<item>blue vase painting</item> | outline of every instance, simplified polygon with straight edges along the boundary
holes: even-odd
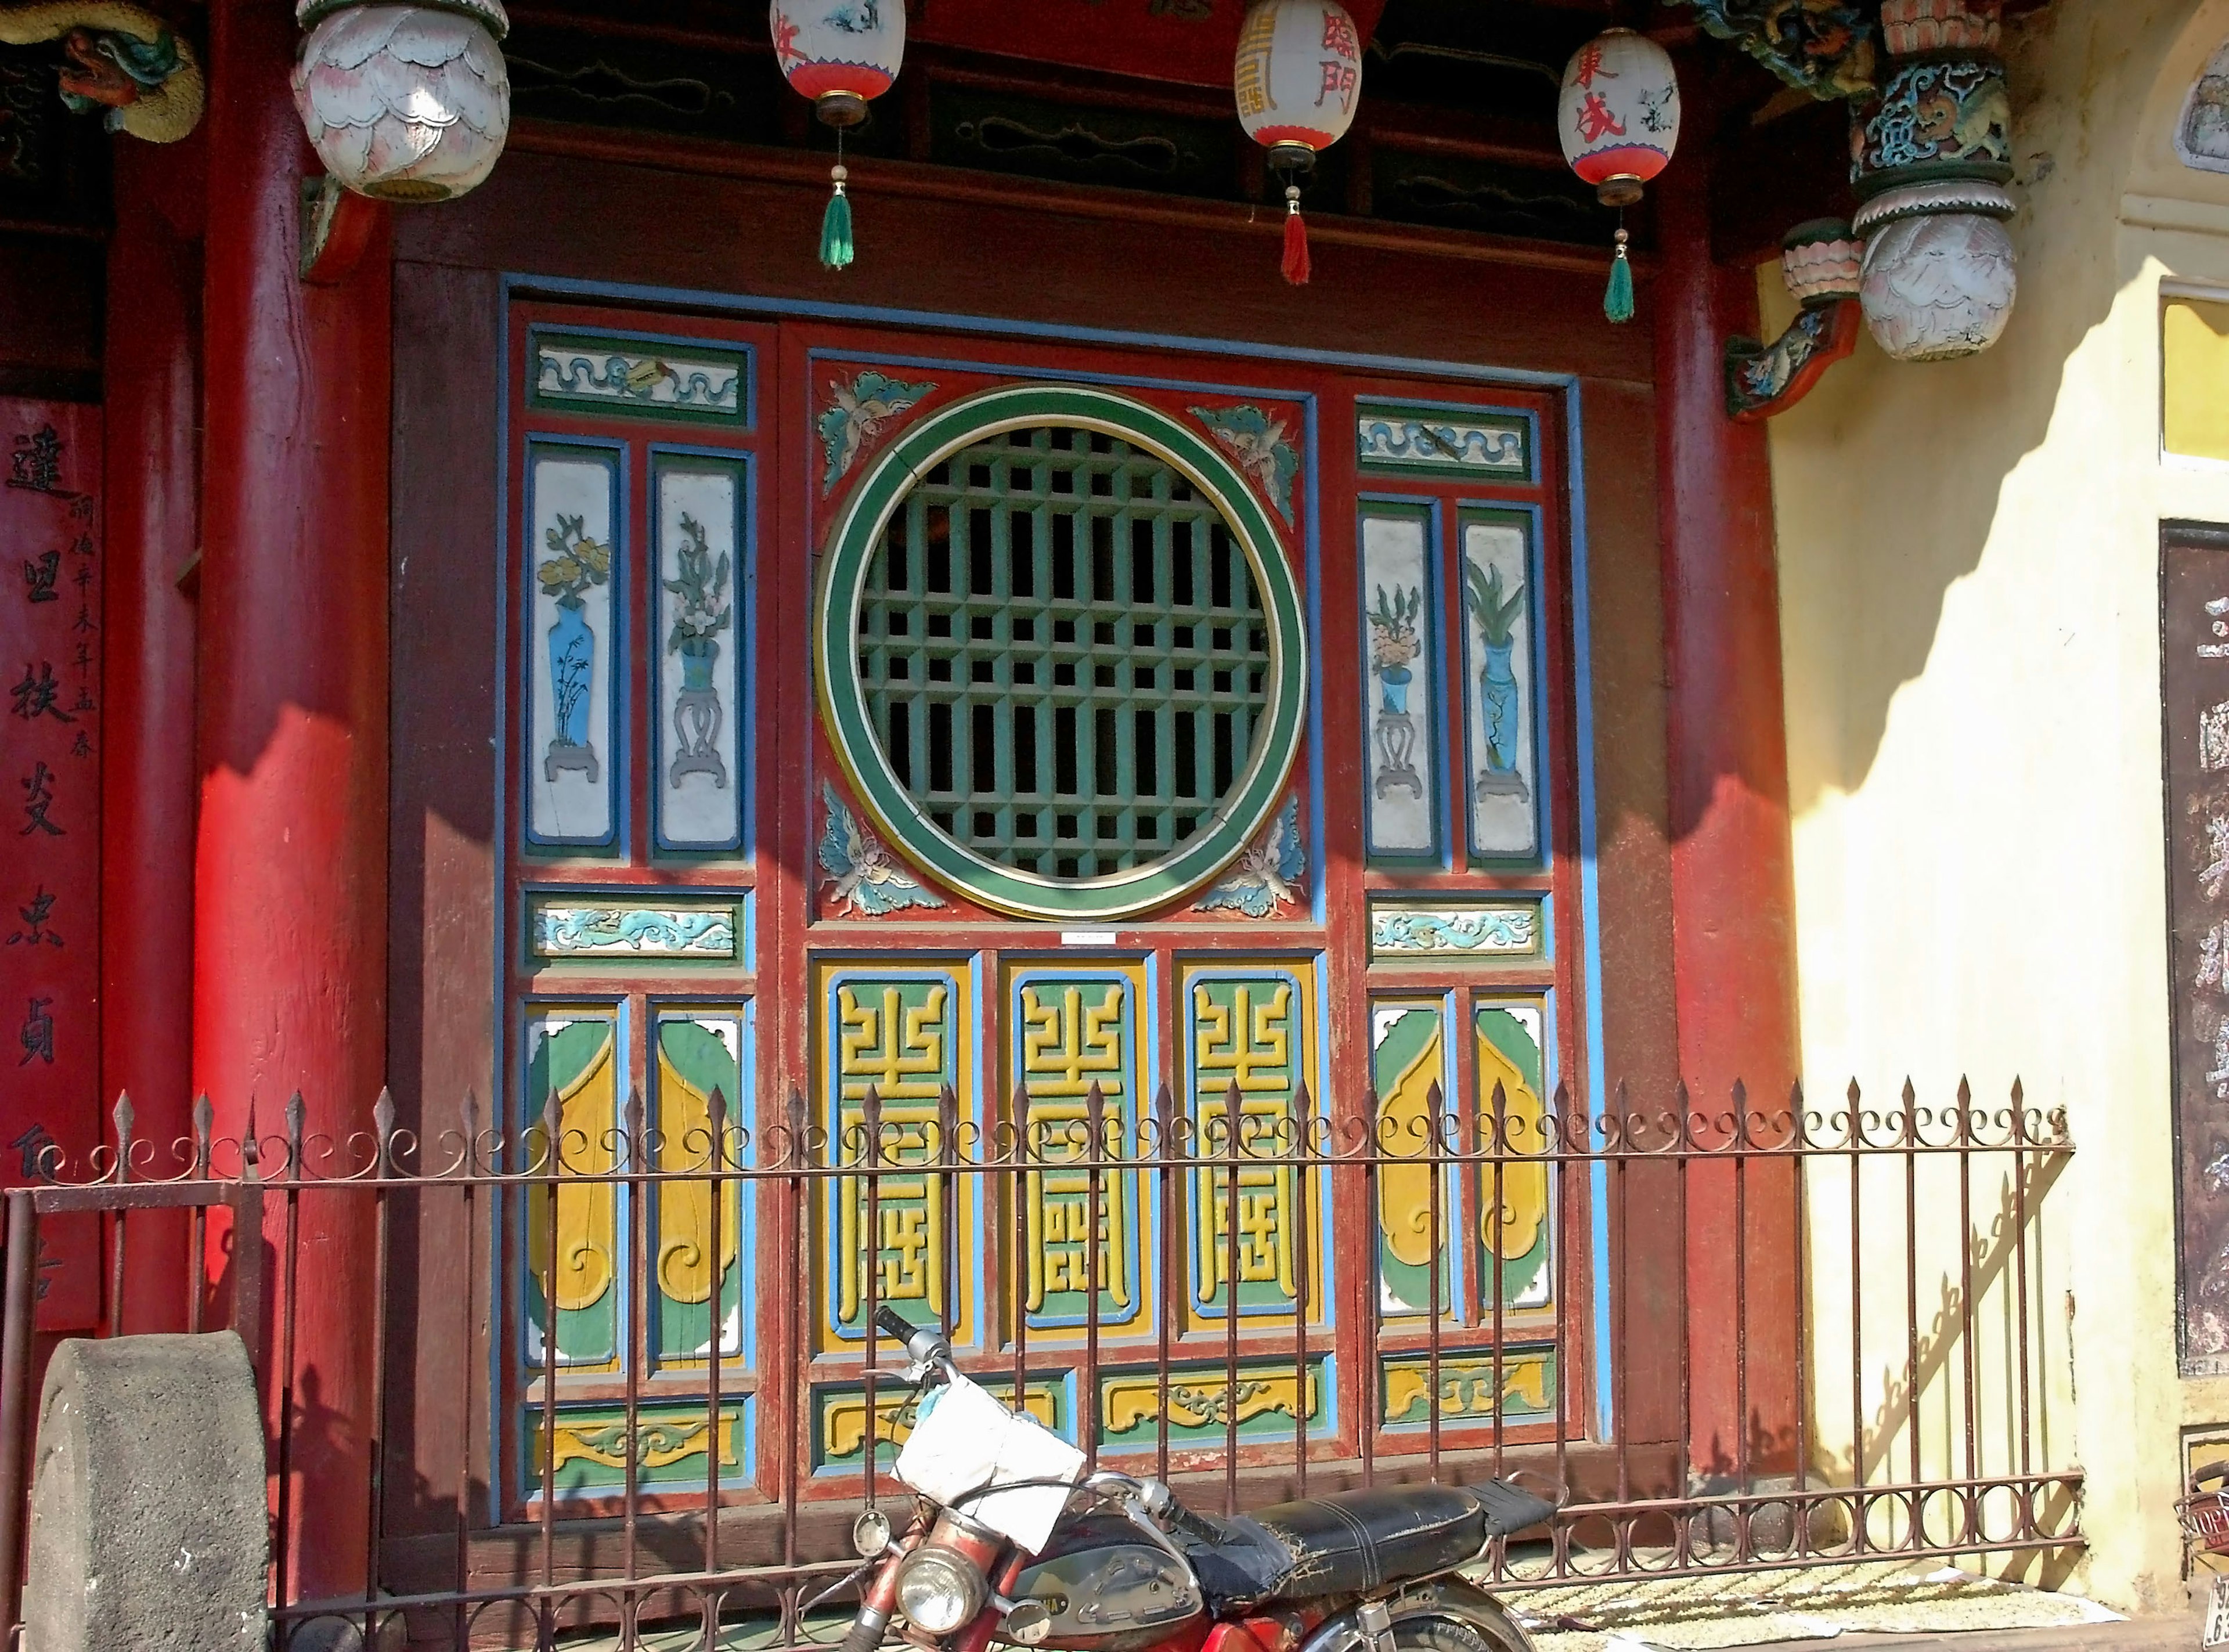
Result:
[[[1414,762],[1418,735],[1409,709],[1410,689],[1414,677],[1413,664],[1423,651],[1419,626],[1423,595],[1418,586],[1387,588],[1379,584],[1375,592],[1375,607],[1367,611],[1371,666],[1380,684],[1380,704],[1374,731],[1377,751],[1371,795],[1379,801],[1398,790],[1421,800],[1425,793],[1425,783]]]
[[[668,606],[672,617],[665,648],[681,664],[681,683],[672,707],[676,745],[668,762],[669,787],[678,791],[689,775],[706,775],[716,790],[725,790],[729,778],[719,743],[726,716],[713,671],[722,652],[719,639],[733,623],[732,557],[724,551],[715,557],[703,522],[684,511],[679,514],[672,575],[660,582],[675,601]]]
[[[611,569],[611,549],[586,534],[584,517],[559,515],[544,537],[551,555],[537,565],[536,573],[543,595],[555,599],[556,615],[547,633],[553,734],[543,762],[545,781],[554,783],[561,773],[578,772],[593,786],[601,779],[601,762],[591,739],[597,639],[586,614],[585,592],[608,581]]]
[[[1532,795],[1526,771],[1532,760],[1524,681],[1518,675],[1519,629],[1527,616],[1527,591],[1523,582],[1506,586],[1500,562],[1480,553],[1476,537],[1495,530],[1475,528],[1463,565],[1465,604],[1478,648],[1474,799],[1474,846],[1489,852],[1529,852],[1536,841],[1530,810],[1513,816],[1500,799],[1528,805]]]
[[[1514,780],[1513,793],[1523,796],[1526,786],[1517,768],[1522,729],[1520,687],[1512,668],[1513,642],[1483,645],[1484,663],[1481,671],[1481,691],[1487,732],[1487,769],[1488,775],[1506,775]]]

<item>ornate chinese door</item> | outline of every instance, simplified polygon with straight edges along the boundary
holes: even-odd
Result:
[[[868,1443],[903,1426],[862,1372],[874,1307],[948,1325],[967,1366],[1098,1456],[1201,1466],[1227,1455],[1342,1461],[1584,1432],[1593,1200],[1549,1163],[1429,1164],[1428,1140],[1537,1151],[1556,1086],[1583,1093],[1571,628],[1558,402],[1514,389],[1368,378],[1314,365],[524,305],[511,314],[506,1079],[516,1123],[556,1115],[571,1186],[506,1210],[503,1507],[530,1509],[548,1478],[582,1513],[630,1483],[678,1501],[703,1496],[711,1469],[733,1502],[857,1496]],[[607,1180],[633,1136],[658,1166],[701,1165],[716,1134],[738,1179],[632,1189]]]

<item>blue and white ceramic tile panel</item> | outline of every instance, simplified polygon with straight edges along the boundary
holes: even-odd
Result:
[[[1368,690],[1362,700],[1369,778],[1366,791],[1368,852],[1373,856],[1436,857],[1440,850],[1439,822],[1442,816],[1436,709],[1439,703],[1437,614],[1428,541],[1429,519],[1416,511],[1365,513],[1361,525],[1362,581]]]
[[[621,641],[614,620],[614,584],[620,562],[617,543],[620,474],[614,451],[548,444],[530,450],[527,580],[533,614],[527,641],[530,710],[527,769],[529,831],[538,842],[601,846],[616,840],[619,784],[615,701]]]
[[[1467,521],[1462,532],[1466,733],[1470,849],[1480,857],[1532,859],[1539,852],[1540,790],[1534,661],[1537,601],[1529,537],[1525,528],[1508,519]]]
[[[734,461],[659,455],[654,460],[653,490],[658,565],[658,623],[650,644],[656,651],[658,770],[655,791],[659,847],[709,852],[736,849],[742,843],[744,777],[741,745],[743,731],[740,691],[746,650],[742,470]]]

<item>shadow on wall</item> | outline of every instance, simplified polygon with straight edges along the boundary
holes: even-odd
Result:
[[[1966,361],[1909,365],[1891,361],[1867,338],[1804,404],[1774,421],[1771,435],[1780,543],[1792,804],[1799,816],[1829,792],[1863,787],[1881,751],[1895,695],[1927,672],[1952,588],[1979,569],[2016,472],[2030,463],[2084,465],[2101,487],[2117,432],[2094,444],[2079,438],[2080,425],[2108,427],[2128,410],[2065,401],[2068,364],[2110,312],[2121,287],[2117,229],[2121,201],[2151,152],[2168,145],[2190,84],[2229,30],[2229,0],[2061,0],[2006,27],[2014,100],[2020,297],[2006,336],[1992,351]],[[2059,646],[2064,614],[2095,620],[2068,599],[2031,611],[2052,629],[2019,640],[2023,652]],[[1765,280],[1769,334],[1792,312],[1775,273]],[[2065,485],[2054,479],[2028,485],[2040,497]],[[2183,171],[2194,196],[2205,189],[2200,175]]]

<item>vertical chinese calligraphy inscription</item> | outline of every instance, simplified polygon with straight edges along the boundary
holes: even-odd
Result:
[[[78,1159],[99,1140],[100,644],[101,622],[100,417],[98,408],[0,398],[0,537],[10,548],[5,579],[0,579],[0,672],[8,691],[0,706],[7,733],[0,743],[0,838],[9,844],[0,878],[0,1009],[9,1035],[0,1042],[0,1068],[10,1079],[0,1108],[0,1138],[21,1148],[6,1164],[7,1180],[19,1185],[41,1174],[41,1153],[48,1145]],[[43,1329],[75,1329],[95,1324],[100,1312],[99,1265],[90,1230],[41,1279],[40,1322]]]

